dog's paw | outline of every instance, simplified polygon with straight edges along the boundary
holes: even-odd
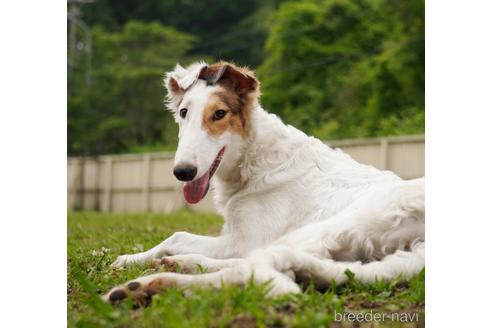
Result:
[[[112,268],[120,268],[130,264],[129,257],[132,255],[120,255],[122,256],[118,256],[117,258],[111,265]]]
[[[168,288],[174,286],[172,282],[161,275],[159,276],[149,276],[140,278],[114,288],[112,290],[102,297],[104,301],[114,305],[119,304],[128,298],[132,300],[134,307],[145,307],[151,304],[152,296],[163,292]]]
[[[111,267],[116,268],[120,268],[125,266],[136,265],[143,265],[150,261],[151,259],[146,256],[142,256],[145,255],[140,253],[138,254],[129,254],[118,256],[116,260],[111,264]]]

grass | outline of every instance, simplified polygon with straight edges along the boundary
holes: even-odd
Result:
[[[348,272],[349,282],[343,285],[333,285],[322,293],[309,286],[301,295],[289,295],[274,299],[267,299],[264,295],[268,286],[251,284],[244,289],[226,285],[219,291],[206,288],[197,288],[189,292],[173,289],[154,297],[150,307],[133,311],[129,301],[116,307],[103,303],[98,296],[113,286],[142,275],[156,271],[149,267],[134,267],[111,271],[110,265],[117,255],[137,252],[150,248],[177,231],[187,231],[200,234],[218,235],[222,222],[221,218],[212,214],[199,214],[187,211],[181,211],[170,215],[152,214],[121,215],[86,212],[68,214],[68,326],[73,327],[255,327],[373,327],[424,327],[424,300],[425,296],[424,271],[409,280],[398,279],[388,282],[379,281],[371,284],[363,284]],[[343,324],[335,321],[334,313],[397,313],[402,321],[380,320],[358,324],[345,320]],[[420,319],[416,322],[402,324],[406,313],[418,313]]]

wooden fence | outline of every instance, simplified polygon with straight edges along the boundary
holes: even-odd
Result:
[[[174,153],[150,153],[149,154],[109,155],[88,158],[76,157],[68,158],[68,210],[98,210],[106,212],[171,212],[189,205],[184,202],[182,191],[182,185],[172,174]],[[404,179],[416,178],[424,175],[424,166],[425,140],[424,136],[403,136],[397,137],[343,140],[327,142],[332,148],[340,148],[349,154],[356,160],[362,163],[372,165],[378,168],[393,171]],[[191,207],[199,211],[215,211],[211,197],[209,193],[200,203]]]

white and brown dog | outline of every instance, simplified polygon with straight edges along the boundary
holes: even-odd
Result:
[[[321,288],[334,282],[342,282],[347,278],[344,273],[348,268],[362,281],[412,276],[424,268],[424,179],[404,181],[393,173],[358,163],[340,150],[331,149],[320,141],[284,123],[276,116],[265,111],[259,103],[259,83],[252,71],[226,62],[211,64],[196,63],[186,68],[179,66],[166,75],[165,82],[168,92],[168,105],[179,125],[179,143],[175,159],[174,175],[184,182],[184,196],[187,202],[196,203],[203,199],[211,185],[217,208],[225,220],[221,235],[216,237],[194,235],[186,232],[177,232],[150,250],[136,254],[119,256],[112,266],[119,267],[131,264],[142,264],[157,260],[170,265],[178,263],[185,272],[191,272],[198,264],[208,269],[205,274],[158,273],[142,277],[113,289],[103,297],[113,303],[130,296],[140,302],[147,302],[152,294],[163,291],[167,286],[187,287],[197,285],[221,286],[222,282],[243,285],[252,277],[257,282],[271,281],[270,296],[301,292],[296,281],[308,279]]]

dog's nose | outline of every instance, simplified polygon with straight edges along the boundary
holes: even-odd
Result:
[[[173,172],[177,179],[181,181],[191,181],[196,176],[197,172],[197,167],[194,166],[189,164],[179,164],[181,165],[177,165],[174,169]]]

